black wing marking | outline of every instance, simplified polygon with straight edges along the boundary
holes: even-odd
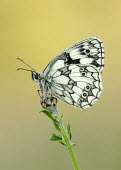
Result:
[[[55,57],[48,65],[43,72],[46,77],[49,76],[53,76],[53,75],[57,70],[59,68],[63,68],[64,66],[75,65],[79,64],[80,66],[85,65],[89,65],[93,66],[101,73],[103,69],[104,65],[104,50],[102,41],[96,37],[93,37],[79,42],[71,46]]]

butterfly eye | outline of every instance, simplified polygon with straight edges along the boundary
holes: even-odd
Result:
[[[88,94],[85,90],[82,94],[82,96],[84,99],[87,98]]]
[[[35,77],[35,79],[38,79],[38,74],[36,74]]]
[[[90,84],[89,86],[88,84],[85,88],[86,91],[89,91],[91,88]]]

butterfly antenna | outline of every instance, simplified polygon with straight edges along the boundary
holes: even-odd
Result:
[[[34,70],[32,71],[36,72],[35,69],[34,69],[29,65],[21,59],[20,58],[16,58],[19,60],[32,69],[32,70],[30,70],[19,68],[16,70],[22,70],[31,71]]]
[[[30,72],[35,72],[35,71],[22,68],[18,68],[17,71],[21,70],[32,71]]]

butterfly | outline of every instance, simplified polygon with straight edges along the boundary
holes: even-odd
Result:
[[[96,37],[92,37],[79,42],[71,46],[55,57],[47,66],[42,73],[37,72],[31,67],[23,61],[22,60],[18,58],[20,60],[30,67],[33,70],[29,70],[20,68],[19,69],[30,71],[32,72],[32,79],[33,81],[38,83],[40,87],[39,91],[43,93],[49,92],[64,102],[75,107],[82,109],[88,108],[94,104],[94,102],[98,100],[103,89],[102,82],[101,74],[104,66],[104,49],[102,41],[98,38]]]

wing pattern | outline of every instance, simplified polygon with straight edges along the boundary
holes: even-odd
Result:
[[[100,39],[93,37],[95,38],[90,38],[82,41],[70,47],[64,51],[52,60],[43,72],[48,81],[52,84],[50,89],[53,94],[63,101],[69,104],[82,109],[89,107],[97,100],[99,99],[101,93],[103,88],[102,86],[101,73],[103,69],[104,65],[104,50],[103,45]]]

